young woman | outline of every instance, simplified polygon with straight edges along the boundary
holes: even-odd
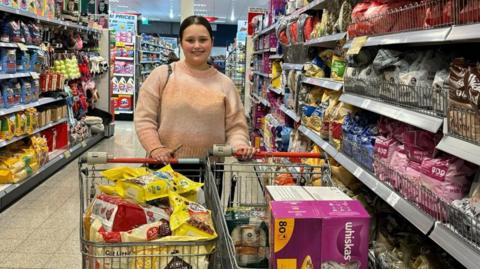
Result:
[[[243,158],[250,158],[257,151],[249,145],[248,129],[242,103],[233,82],[207,63],[213,44],[212,30],[210,24],[203,16],[191,16],[184,20],[180,27],[180,42],[185,58],[168,66],[166,65],[156,68],[144,82],[141,87],[135,113],[135,127],[139,139],[149,156],[165,163],[172,157],[205,157],[209,149],[215,144],[229,144],[241,153]]]

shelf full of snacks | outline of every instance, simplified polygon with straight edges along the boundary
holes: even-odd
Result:
[[[477,205],[474,195],[479,191],[475,183],[479,181],[480,119],[475,94],[470,89],[476,88],[478,59],[472,56],[479,38],[480,12],[475,1],[425,1],[414,5],[386,3],[380,4],[382,12],[377,11],[378,6],[370,1],[361,1],[353,10],[349,1],[330,1],[326,0],[295,7],[295,1],[289,1],[287,6],[277,7],[278,3],[272,0],[273,11],[266,15],[277,30],[281,56],[269,60],[304,64],[302,72],[295,64],[283,63],[281,87],[272,87],[271,77],[261,75],[274,73],[266,70],[263,58],[255,68],[253,97],[259,105],[253,111],[260,117],[251,117],[255,128],[261,128],[262,137],[268,136],[260,122],[271,114],[280,119],[278,110],[294,122],[292,134],[298,131],[326,152],[352,176],[392,207],[393,211],[418,229],[424,238],[431,238],[439,252],[468,268],[477,268],[480,261],[480,236],[476,228],[480,220],[471,208]],[[273,28],[256,33],[254,42],[263,43],[256,48],[264,47]],[[443,8],[450,15],[439,19],[429,11]],[[294,58],[303,49],[315,50],[305,59]],[[447,171],[457,171],[460,178],[447,179]],[[448,190],[450,179],[461,191]],[[270,89],[283,88],[285,97]],[[372,251],[377,260],[385,256],[380,252]],[[336,21],[334,25],[322,22],[328,15],[328,21]],[[261,103],[264,98],[270,104],[268,108]],[[470,79],[468,88],[460,85]],[[258,55],[269,54],[257,49]],[[285,12],[287,16],[274,16]],[[322,9],[322,14],[312,11]],[[444,264],[444,268],[455,268]]]
[[[228,46],[226,54],[225,69],[225,74],[232,79],[243,101],[245,93],[245,83],[246,61],[246,43],[238,41],[233,43]]]
[[[0,172],[0,210],[4,209],[65,165],[58,158],[58,151],[73,151],[78,144],[85,142],[86,136],[90,136],[90,129],[85,126],[85,137],[77,135],[74,140],[76,127],[98,100],[96,80],[108,71],[108,65],[97,52],[98,41],[102,35],[102,30],[89,27],[77,23],[60,20],[66,14],[54,12],[53,2],[32,2],[28,7],[18,1],[4,1],[0,7],[0,12],[4,17],[4,30],[0,44],[0,53],[2,57],[0,72],[1,95],[0,100],[0,123],[2,127],[0,134],[0,153],[3,157]],[[104,137],[103,130],[98,137]],[[99,139],[91,142],[96,144]]]
[[[138,53],[137,84],[139,89],[143,82],[148,76],[155,68],[167,63],[173,59],[169,59],[172,57],[177,57],[175,50],[170,43],[166,42],[163,37],[157,37],[147,34],[142,33],[137,39],[138,49]]]
[[[112,13],[109,17],[110,32],[111,66],[111,94],[112,101],[116,118],[128,120],[132,120],[133,111],[135,110],[136,90],[137,86],[136,75],[136,64],[138,61],[138,56],[136,56],[137,44],[136,36],[137,28],[137,16],[133,15],[119,14]],[[126,57],[130,60],[125,60]]]

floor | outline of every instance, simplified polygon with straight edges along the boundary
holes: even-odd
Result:
[[[0,268],[81,268],[81,260],[79,236],[80,218],[79,207],[80,203],[78,177],[78,163],[74,161],[6,210],[0,214]],[[89,151],[108,151],[116,156],[131,157],[136,156],[141,157],[145,154],[136,137],[132,122],[116,122],[115,136],[103,141]]]

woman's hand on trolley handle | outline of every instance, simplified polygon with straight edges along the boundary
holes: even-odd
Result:
[[[175,153],[170,149],[166,147],[159,147],[161,148],[157,148],[151,151],[150,156],[152,158],[164,164],[168,164],[175,157]]]
[[[258,151],[260,150],[254,147],[246,146],[236,146],[238,147],[234,147],[235,156],[240,160],[243,161],[249,160],[253,158]]]

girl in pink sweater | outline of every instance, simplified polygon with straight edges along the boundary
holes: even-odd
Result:
[[[203,16],[191,16],[183,21],[180,28],[180,40],[185,59],[171,64],[171,75],[166,65],[156,68],[144,82],[140,90],[134,118],[136,131],[140,142],[150,156],[165,163],[175,154],[173,150],[179,146],[184,145],[176,153],[176,157],[205,157],[208,150],[215,144],[229,144],[241,153],[244,158],[250,158],[257,151],[249,145],[248,129],[242,103],[233,82],[207,63],[213,44],[212,30],[210,24]]]

